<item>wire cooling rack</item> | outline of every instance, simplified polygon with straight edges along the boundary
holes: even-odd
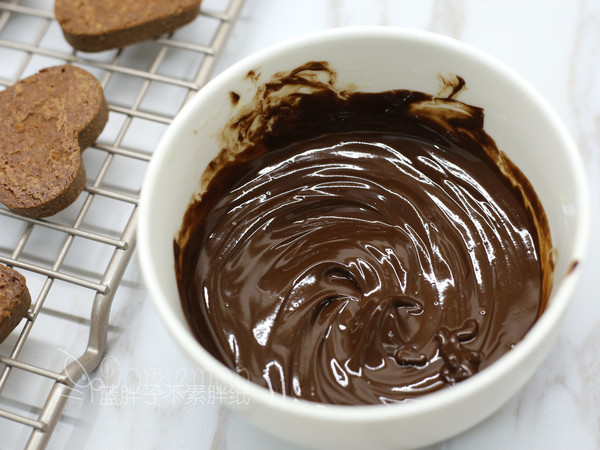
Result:
[[[23,219],[0,205],[0,262],[13,267],[26,277],[32,297],[32,305],[26,318],[0,346],[0,448],[19,446],[25,441],[27,450],[45,447],[78,380],[97,367],[105,353],[111,304],[135,248],[136,207],[145,170],[157,142],[167,126],[186,101],[207,81],[245,0],[205,0],[200,14],[195,21],[168,36],[122,49],[97,53],[74,52],[64,39],[53,14],[53,3],[46,0],[23,0],[19,1],[0,1],[0,90],[44,67],[69,63],[85,68],[101,81],[110,110],[109,123],[95,145],[85,150],[83,157],[87,172],[87,184],[79,199],[63,212],[44,220]]]

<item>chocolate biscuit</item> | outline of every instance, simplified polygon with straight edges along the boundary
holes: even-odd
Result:
[[[20,274],[7,266],[0,265],[0,343],[4,340],[19,323],[26,314],[31,304],[31,297],[27,287],[25,278]]]
[[[137,1],[115,0],[55,0],[55,14],[66,39],[75,49],[88,52],[94,52],[117,48],[151,39],[172,31],[192,21],[199,12],[200,0],[173,0],[169,1],[155,0]]]
[[[95,142],[108,120],[108,109],[101,86],[94,76],[82,69],[71,65],[63,65],[44,69],[32,76],[22,80],[0,93],[0,201],[14,212],[24,216],[37,218],[50,216],[65,208],[77,199],[85,184],[86,174],[81,158],[81,151]]]

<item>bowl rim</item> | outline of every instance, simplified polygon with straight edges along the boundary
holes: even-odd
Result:
[[[175,342],[200,369],[215,375],[215,379],[228,385],[240,387],[250,400],[255,400],[280,412],[326,421],[361,422],[375,422],[429,413],[441,407],[450,405],[486,389],[495,379],[509,373],[526,360],[561,321],[581,271],[581,264],[566,273],[554,287],[548,306],[534,325],[514,348],[481,372],[455,385],[423,396],[416,400],[387,405],[329,405],[291,398],[271,393],[268,389],[247,381],[217,360],[197,342],[189,330],[182,327],[155,275],[157,269],[151,257],[150,227],[152,222],[149,214],[154,193],[153,180],[160,176],[160,165],[175,138],[181,130],[188,117],[192,116],[209,92],[227,84],[231,78],[259,66],[263,60],[300,47],[314,45],[325,40],[342,40],[348,38],[384,38],[444,47],[450,51],[459,53],[489,67],[524,90],[539,110],[556,129],[567,152],[577,181],[574,191],[579,218],[576,222],[576,235],[568,261],[581,263],[585,259],[591,223],[589,190],[583,162],[578,149],[569,132],[555,111],[541,94],[523,77],[495,58],[471,45],[449,37],[427,31],[399,27],[377,26],[352,26],[312,32],[273,44],[238,61],[211,80],[182,108],[161,138],[148,167],[140,196],[137,228],[138,258],[147,289],[154,305]]]

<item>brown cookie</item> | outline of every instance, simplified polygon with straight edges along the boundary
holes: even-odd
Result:
[[[26,314],[31,304],[31,299],[29,291],[26,285],[26,280],[21,274],[6,266],[0,264],[0,343],[4,340],[19,323]]]
[[[66,39],[75,49],[89,52],[93,52],[122,47],[131,44],[151,39],[172,31],[192,21],[198,14],[201,0],[128,0],[55,0],[55,14]]]
[[[54,214],[68,206],[77,199],[85,184],[86,174],[81,158],[81,151],[94,143],[106,124],[108,117],[108,109],[101,86],[95,77],[83,69],[68,64],[45,69],[0,92],[0,201],[14,212],[24,216],[40,218]]]

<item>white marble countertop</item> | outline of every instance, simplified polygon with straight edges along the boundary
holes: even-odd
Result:
[[[390,25],[430,30],[459,39],[491,54],[525,77],[549,100],[575,137],[587,166],[593,206],[593,231],[600,226],[600,3],[595,0],[420,0],[306,0],[299,2],[280,0],[247,0],[217,68],[216,73],[243,57],[270,44],[314,30],[351,25]],[[209,448],[214,449],[295,448],[260,431],[222,405],[217,395],[202,384],[201,374],[193,370],[164,327],[144,288],[135,255],[113,304],[107,354],[100,368],[83,381],[68,402],[64,413],[48,445],[49,449]],[[600,298],[596,284],[600,263],[600,238],[593,232],[581,280],[552,352],[530,382],[499,411],[476,427],[448,441],[432,447],[438,449],[544,449],[565,448],[600,449]]]

